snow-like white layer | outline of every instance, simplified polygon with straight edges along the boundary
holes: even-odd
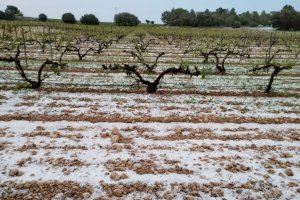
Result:
[[[217,182],[241,184],[251,180],[255,181],[264,180],[283,191],[282,199],[297,199],[299,195],[294,188],[289,188],[288,182],[300,182],[300,169],[299,165],[300,157],[300,141],[292,140],[287,137],[283,140],[276,140],[275,138],[246,140],[247,139],[236,140],[229,136],[250,134],[261,136],[271,133],[283,137],[290,132],[298,135],[300,131],[300,124],[270,124],[262,125],[253,123],[243,124],[226,123],[222,124],[214,123],[167,123],[105,123],[71,122],[66,121],[52,122],[9,121],[11,122],[0,122],[0,132],[5,135],[0,136],[0,142],[5,144],[4,150],[0,151],[1,181],[11,181],[22,182],[26,181],[69,180],[81,183],[89,183],[94,187],[96,195],[102,193],[98,182],[102,180],[107,183],[117,183],[109,178],[110,173],[105,166],[106,162],[110,160],[114,161],[129,160],[137,163],[141,160],[152,160],[160,168],[167,169],[174,166],[167,164],[165,160],[178,161],[178,166],[192,171],[192,174],[179,174],[175,173],[157,174],[138,174],[134,171],[128,169],[124,172],[129,178],[118,182],[127,183],[133,183],[138,181],[152,185],[157,181],[163,183],[167,186],[176,182],[190,183],[195,182],[201,184],[212,182]],[[228,136],[226,140],[212,139],[201,139],[168,140],[162,138],[168,135],[176,133],[177,129],[186,130],[190,129],[211,131],[217,136]],[[110,137],[102,138],[100,134],[109,133],[116,127],[124,138],[132,138],[131,149],[125,149],[121,143],[121,152],[111,149],[112,145]],[[271,164],[276,173],[268,174],[267,170],[263,165],[270,158],[274,158],[284,163],[289,162],[294,173],[293,177],[279,174],[284,172],[285,168],[279,168]],[[49,163],[49,159],[56,159],[63,158],[67,160],[77,159],[85,164],[82,166],[54,166]],[[43,127],[51,136],[56,131],[60,132],[62,136],[71,136],[69,137],[52,137],[40,135],[30,137],[26,134],[36,132],[36,127]],[[233,173],[224,168],[231,163],[238,163],[250,167],[250,171]],[[17,168],[25,173],[19,177],[12,177],[8,176],[9,169]],[[237,194],[230,190],[225,190],[225,198],[230,199],[235,198]],[[31,162],[27,162],[21,167],[17,166],[18,161],[31,157]],[[19,150],[24,145],[31,145],[36,144],[36,148],[25,150]],[[86,149],[74,148],[76,149],[64,148],[65,145],[76,147],[82,146]],[[289,153],[292,157],[282,158],[281,153]],[[72,172],[68,176],[63,173],[64,168]],[[143,134],[138,133],[138,128],[146,129]],[[206,147],[203,149],[191,150],[196,147]],[[83,137],[75,138],[75,134],[79,134]],[[262,175],[269,174],[268,180]],[[36,155],[32,155],[31,151],[36,151]],[[182,134],[189,134],[184,130]],[[154,140],[155,136],[159,139]],[[220,167],[221,171],[217,172]]]
[[[130,94],[106,93],[77,93],[55,92],[48,93],[44,92],[34,92],[30,90],[25,90],[16,92],[8,91],[2,91],[2,99],[0,99],[0,111],[1,115],[10,115],[39,114],[56,115],[67,114],[75,116],[83,115],[86,116],[102,116],[119,115],[123,117],[173,117],[171,116],[192,117],[214,115],[225,117],[230,117],[234,116],[239,117],[270,118],[291,118],[295,119],[300,118],[300,103],[296,97],[278,97],[274,98],[238,96],[234,97],[218,96],[188,95],[167,95],[163,96],[159,95]]]

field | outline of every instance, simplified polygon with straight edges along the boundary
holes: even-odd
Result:
[[[98,29],[71,25],[65,27],[59,24],[49,23],[49,29],[37,23],[22,25],[3,25],[1,29],[0,78],[0,199],[187,199],[300,199],[300,86],[299,33],[279,32],[256,31],[244,29],[199,29],[156,27],[131,28],[104,26]],[[38,77],[38,70],[46,58],[57,61],[48,66],[64,66],[59,71],[50,67],[43,71],[47,76],[43,77],[41,86],[33,89],[31,81]],[[163,76],[155,91],[140,79],[136,72],[143,68],[138,74],[144,79],[153,80],[168,68],[177,70]],[[6,61],[17,52],[16,44],[21,41],[20,61],[26,74],[24,78],[13,62]],[[273,65],[281,67],[273,82],[271,91],[266,94],[266,88],[273,70]],[[216,61],[227,57],[223,64],[227,71],[222,72],[216,68]],[[106,41],[106,46],[98,53],[94,41]],[[200,51],[211,52],[206,63]],[[145,63],[156,63],[153,69],[147,68]],[[66,68],[59,59],[62,51]],[[86,55],[81,59],[77,56],[87,51]],[[44,53],[40,47],[44,41],[45,45]],[[271,65],[262,70],[257,67]],[[273,47],[272,36],[276,41]],[[134,68],[126,67],[126,63]],[[78,54],[76,47],[81,49]]]

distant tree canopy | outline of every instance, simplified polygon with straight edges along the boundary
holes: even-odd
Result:
[[[281,30],[300,30],[300,12],[297,12],[292,6],[288,5],[285,5],[282,10],[278,12],[274,12],[272,13],[272,17],[271,19],[273,27],[277,28]]]
[[[6,17],[6,16],[5,12],[1,11],[0,12],[0,20],[4,20]]]
[[[23,14],[16,6],[8,5],[5,11],[5,13],[10,15],[17,16],[23,16]]]
[[[188,10],[182,8],[178,8],[163,12],[161,18],[162,22],[166,25],[175,26],[209,27],[230,27],[237,28],[243,26],[255,27],[260,25],[267,26],[273,25],[272,26],[281,30],[300,30],[300,12],[295,10],[292,5],[285,5],[281,11],[268,13],[263,10],[260,14],[256,11],[250,12],[249,11],[239,14],[237,14],[234,8],[230,9],[219,8],[214,11],[207,10],[200,12],[196,12],[193,10],[188,11]],[[114,20],[115,24],[121,26],[135,26],[141,23],[137,16],[126,12],[115,14]],[[17,17],[23,16],[23,14],[16,6],[8,5],[5,11],[0,11],[0,20],[13,20]],[[98,18],[92,14],[83,15],[80,20],[82,24],[95,25],[99,24]],[[66,13],[62,15],[62,22],[72,24],[76,23],[76,19],[72,13]],[[47,21],[47,16],[44,14],[39,14],[39,21]],[[154,21],[146,20],[146,24],[154,24]]]
[[[91,25],[99,25],[99,21],[97,17],[95,15],[91,14],[85,14],[85,15],[81,17],[80,21],[82,24]]]
[[[43,21],[44,22],[48,20],[47,16],[45,15],[47,14],[42,14],[44,13],[40,14],[38,18],[40,20],[38,21]]]
[[[170,11],[166,11],[163,13],[162,14],[162,18],[161,18],[163,22],[164,23],[168,25],[177,26],[192,26],[194,25],[193,22],[194,21],[196,16],[191,16],[193,15],[193,11],[192,9],[190,13],[189,11],[182,8],[176,8],[178,9],[173,9]]]
[[[23,13],[15,6],[13,6],[9,5],[5,10],[5,11],[6,12],[0,11],[0,19],[7,20],[13,20],[17,17],[19,16],[23,16]]]
[[[125,13],[120,13],[115,15],[114,20],[115,24],[119,26],[135,26],[141,23],[137,16],[134,15],[130,13],[124,12]]]
[[[189,11],[185,9],[181,8],[177,8],[170,11],[166,11],[162,13],[162,20],[164,24],[174,26],[182,26],[205,27],[209,27],[224,26],[233,27],[248,26],[269,25],[271,24],[271,15],[263,11],[260,15],[257,11],[251,12],[246,12],[238,15],[233,7],[231,10],[219,8],[214,11],[209,11],[208,9],[203,12],[196,12],[193,10]]]
[[[156,23],[154,21],[146,20],[144,21],[148,24],[152,24],[152,25]]]
[[[75,16],[71,13],[64,13],[62,16],[62,21],[65,23],[73,24],[77,22],[76,21]]]

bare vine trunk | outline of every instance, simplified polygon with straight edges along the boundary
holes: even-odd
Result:
[[[156,93],[158,86],[158,84],[154,83],[149,83],[148,85],[147,83],[147,88],[146,89],[147,93],[151,94]]]
[[[226,70],[224,66],[220,65],[217,64],[216,67],[221,74],[224,75],[226,72]]]
[[[280,69],[276,69],[276,67],[271,75],[271,78],[270,79],[267,87],[265,91],[267,94],[271,91],[273,82],[275,77],[279,73]]]

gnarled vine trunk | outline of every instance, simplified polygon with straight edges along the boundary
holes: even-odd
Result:
[[[224,75],[226,72],[226,70],[224,66],[222,65],[217,64],[216,67],[221,74]]]
[[[44,70],[47,66],[52,65],[52,67],[56,67],[56,68],[64,66],[65,65],[61,63],[62,59],[62,57],[66,51],[66,49],[61,55],[59,63],[57,62],[52,61],[48,59],[45,59],[47,60],[43,62],[38,71],[38,75],[37,80],[33,80],[28,77],[24,71],[24,69],[19,58],[21,52],[20,49],[20,45],[23,43],[20,43],[17,47],[17,51],[15,56],[13,58],[12,56],[6,57],[0,57],[0,61],[2,61],[10,63],[14,63],[16,69],[24,81],[30,84],[30,88],[33,89],[38,89],[42,85],[43,79],[42,75]]]
[[[148,82],[147,87],[146,89],[147,93],[151,94],[156,93],[156,92],[158,88],[158,84],[156,83],[149,83]]]
[[[273,82],[275,77],[276,75],[277,77],[277,75],[280,71],[280,69],[279,68],[275,68],[271,75],[268,85],[265,91],[267,94],[271,91]]]

